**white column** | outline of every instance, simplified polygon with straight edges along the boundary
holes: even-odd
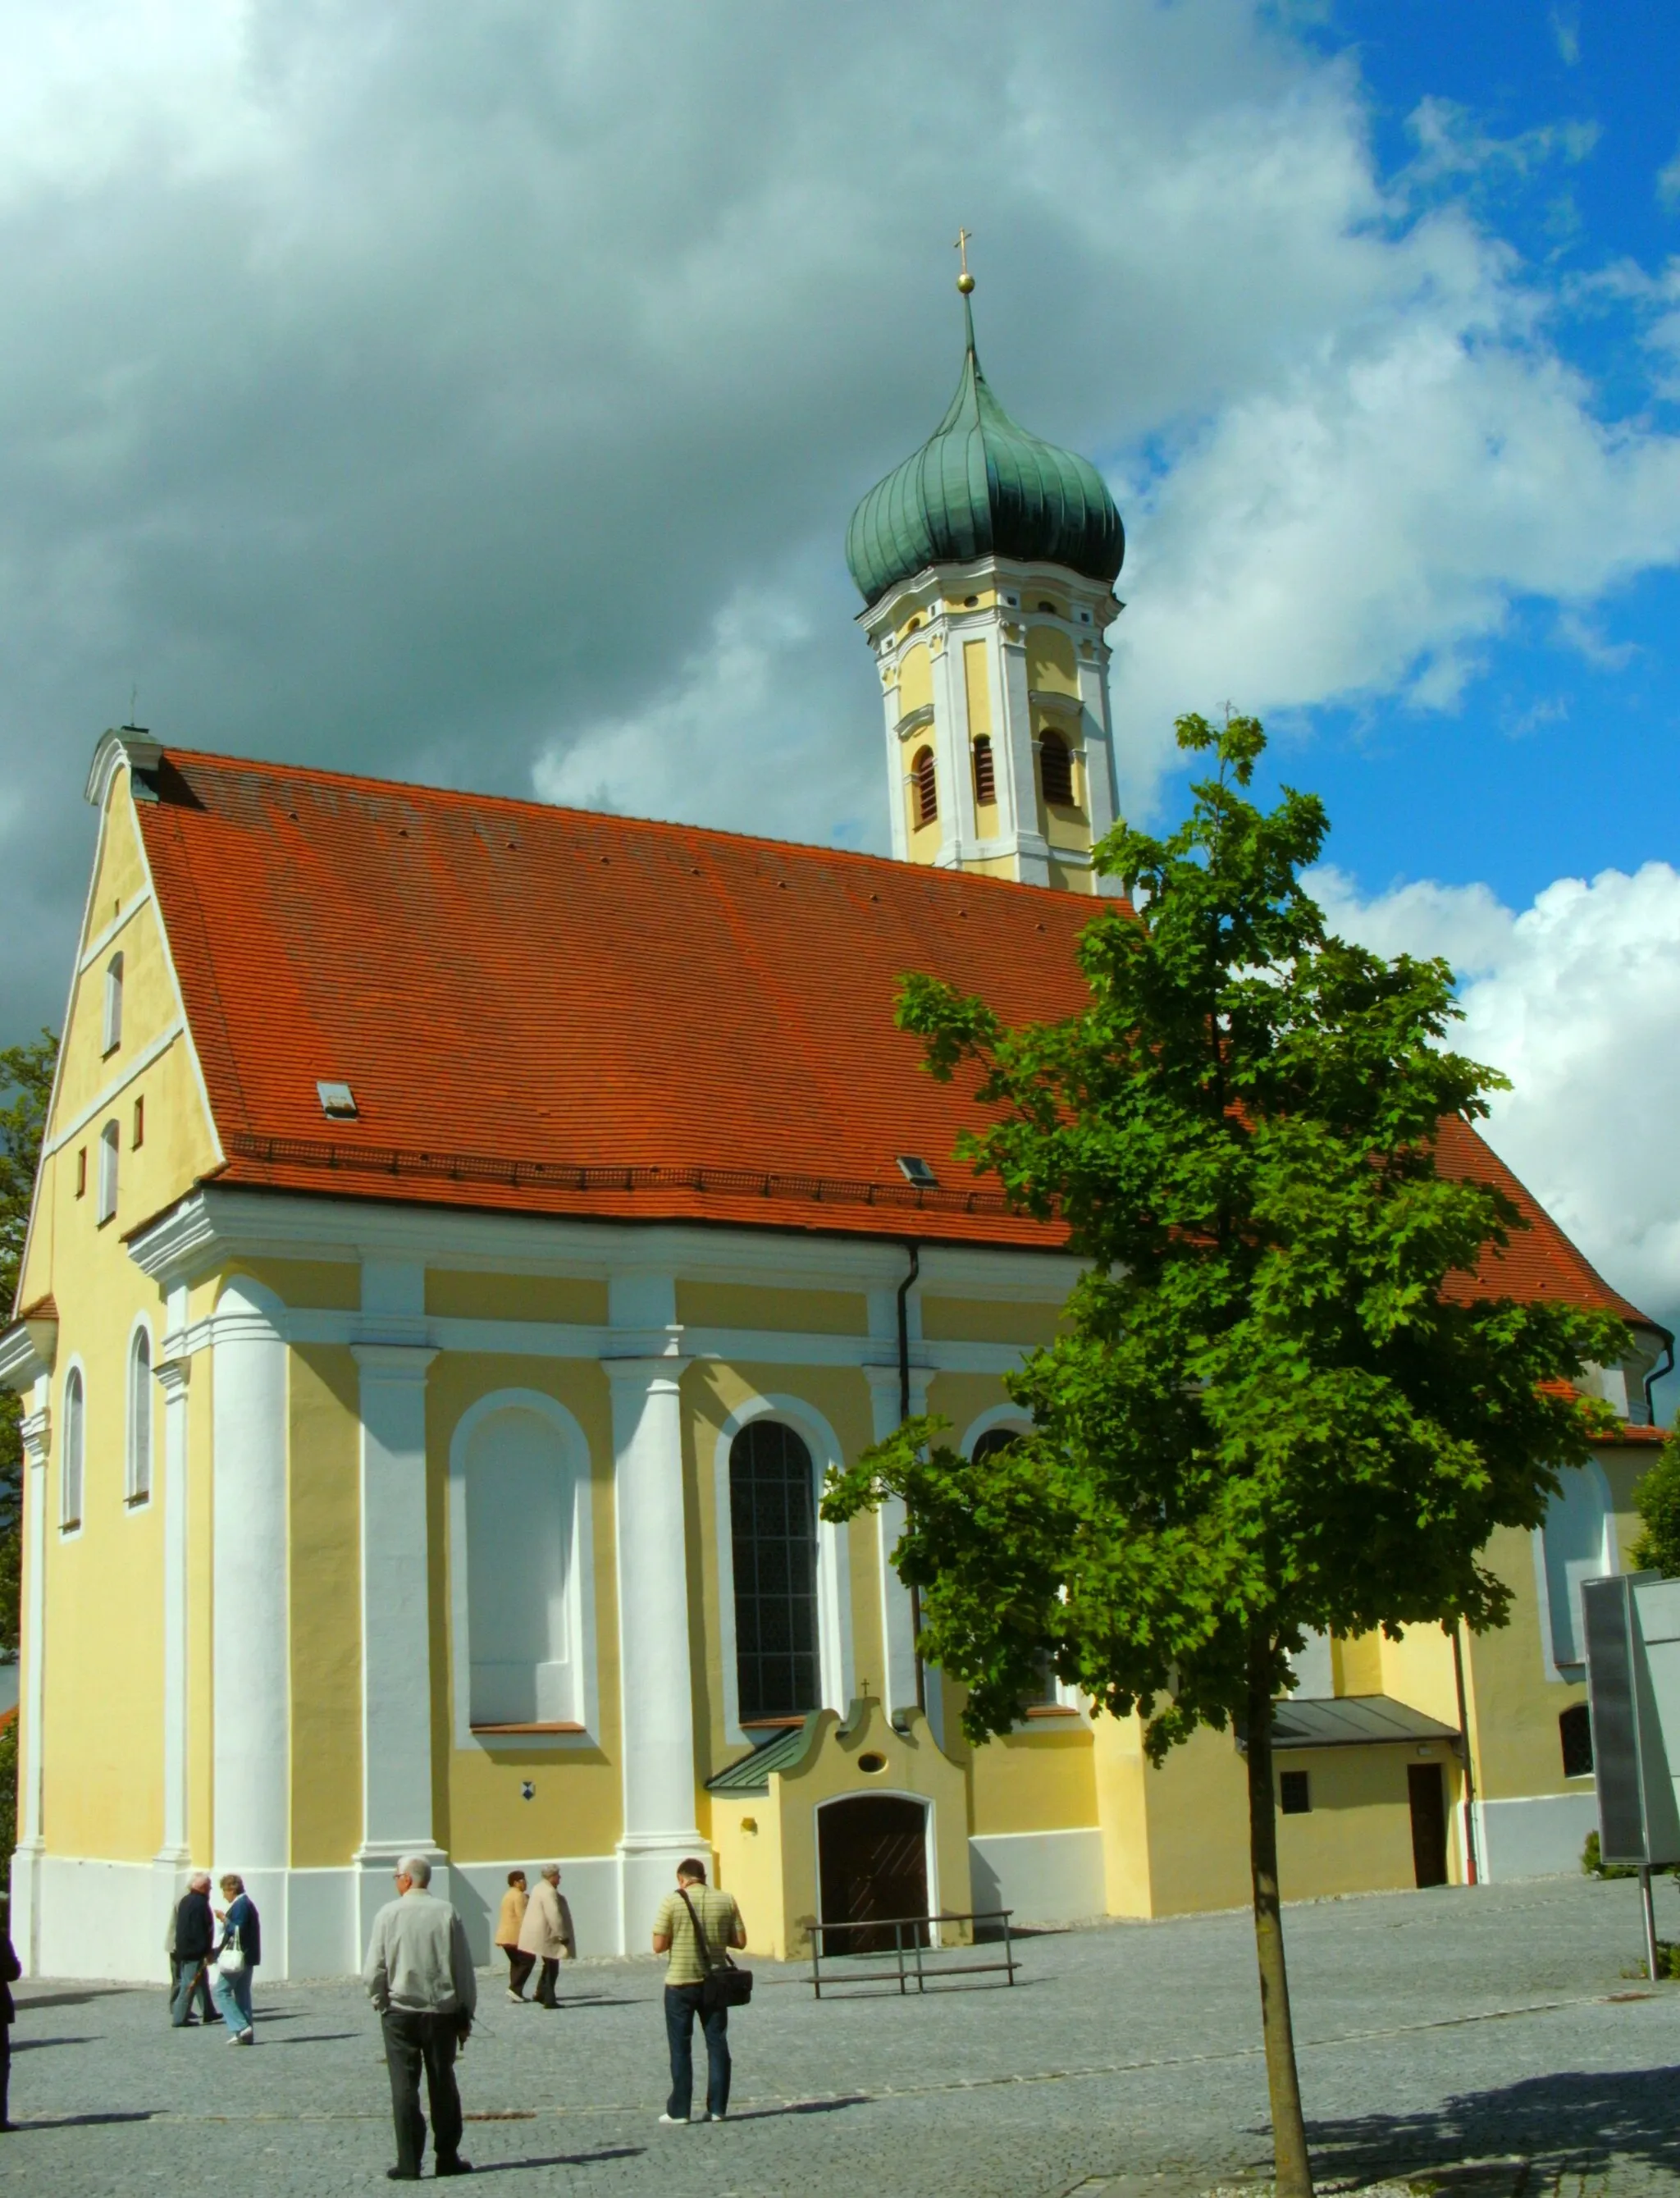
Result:
[[[977,830],[961,639],[951,644],[949,627],[942,625],[930,639],[930,652],[938,642],[940,649],[931,663],[935,712],[933,733],[942,823],[940,866],[959,869],[975,842]]]
[[[644,1951],[658,1903],[672,1887],[676,1864],[688,1855],[710,1853],[695,1824],[695,1768],[680,1382],[689,1360],[676,1355],[675,1284],[666,1276],[632,1275],[612,1279],[611,1323],[639,1353],[604,1360],[611,1387],[613,1435],[623,1766],[623,1828],[619,1844],[622,1951]]]
[[[270,1311],[272,1302],[258,1286],[237,1278],[220,1299],[212,1325],[212,1868],[241,1874],[263,1916],[265,1973],[285,1975],[286,1899],[289,1845],[289,1679],[287,1351]]]
[[[1103,837],[1113,824],[1118,800],[1108,718],[1106,648],[1100,640],[1093,643],[1094,657],[1078,659],[1078,678],[1082,709],[1082,727],[1087,799],[1093,843]]]
[[[189,1712],[188,1647],[189,1544],[189,1387],[192,1360],[185,1353],[186,1292],[171,1292],[162,1353],[154,1372],[165,1395],[163,1476],[163,1814],[162,1842],[155,1860],[171,1876],[189,1866],[188,1764]]]
[[[40,1974],[41,1867],[44,1851],[44,1577],[49,1436],[49,1377],[43,1373],[35,1381],[32,1411],[22,1420],[20,1430],[24,1454],[23,1526],[25,1539],[25,1604],[22,1643],[24,1666],[19,1776],[22,1832],[12,1861],[9,1928],[25,1976]]]
[[[444,1861],[434,1839],[432,1736],[430,1588],[427,1483],[426,1383],[435,1348],[422,1340],[424,1270],[417,1265],[368,1261],[363,1273],[363,1321],[387,1338],[352,1346],[360,1369],[360,1508],[361,1513],[363,1838],[358,1850],[358,1949],[364,1949],[374,1914],[392,1894],[390,1879],[395,1861],[411,1852]]]

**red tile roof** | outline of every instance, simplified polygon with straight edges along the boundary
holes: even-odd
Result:
[[[531,1212],[775,1226],[1057,1249],[1063,1232],[1007,1212],[992,1178],[976,1179],[950,1157],[956,1135],[976,1120],[970,1079],[940,1085],[922,1071],[920,1042],[892,1027],[892,998],[903,973],[925,969],[980,994],[1009,1021],[1071,1014],[1085,997],[1071,949],[1093,908],[1084,897],[828,849],[278,765],[170,751],[155,775],[160,799],[137,808],[232,1183]],[[1492,1287],[1611,1305],[1636,1318],[1471,1131],[1453,1122],[1443,1139],[1450,1166],[1502,1183],[1535,1223],[1484,1276]],[[325,1118],[317,1080],[347,1082],[359,1109],[353,1122]],[[896,1167],[898,1154],[925,1157],[941,1189],[917,1195]]]

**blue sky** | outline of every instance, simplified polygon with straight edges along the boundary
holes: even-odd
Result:
[[[1485,882],[1519,908],[1556,877],[1674,859],[1680,841],[1680,573],[1647,569],[1610,593],[1571,625],[1551,600],[1517,597],[1503,631],[1477,647],[1474,669],[1450,709],[1425,709],[1381,696],[1279,716],[1276,769],[1323,794],[1335,825],[1331,857],[1373,892],[1404,877]],[[1325,51],[1353,54],[1366,86],[1372,145],[1386,176],[1403,177],[1420,157],[1416,117],[1427,102],[1453,104],[1464,137],[1504,141],[1518,149],[1473,177],[1449,172],[1433,191],[1470,201],[1552,301],[1545,332],[1558,352],[1590,379],[1598,417],[1676,426],[1676,402],[1654,392],[1641,340],[1649,316],[1603,282],[1630,262],[1654,277],[1680,249],[1680,173],[1665,197],[1658,178],[1680,158],[1680,9],[1630,0],[1549,9],[1513,0],[1339,0],[1306,34]]]

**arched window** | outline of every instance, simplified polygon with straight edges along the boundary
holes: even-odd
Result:
[[[136,1329],[131,1347],[129,1368],[125,1495],[131,1503],[142,1503],[149,1498],[151,1489],[151,1454],[153,1403],[150,1340],[144,1326]]]
[[[1047,730],[1041,735],[1040,747],[1041,779],[1044,800],[1049,805],[1073,806],[1074,796],[1072,755],[1067,743],[1060,734]]]
[[[730,1488],[739,1716],[742,1724],[799,1717],[821,1707],[815,1472],[810,1451],[796,1432],[779,1421],[755,1419],[735,1436],[730,1453]]]
[[[113,1119],[104,1125],[100,1136],[98,1188],[96,1220],[102,1224],[114,1217],[117,1209],[119,1141],[119,1124]]]
[[[973,741],[973,756],[975,799],[978,805],[989,805],[996,803],[995,767],[991,741],[987,735],[980,735]]]
[[[1564,1776],[1568,1778],[1590,1776],[1594,1771],[1594,1758],[1589,1706],[1583,1701],[1561,1712],[1558,1721]]]
[[[1037,1683],[1022,1703],[1026,1711],[1060,1709],[1065,1707],[1053,1658],[1048,1651],[1040,1651],[1036,1658]],[[979,1462],[1014,1448],[1020,1440],[1022,1430],[1004,1424],[986,1429],[974,1441],[969,1452],[973,1462]]]
[[[61,1451],[61,1527],[67,1531],[81,1524],[85,1452],[85,1415],[84,1381],[80,1369],[73,1367],[67,1376],[63,1398],[64,1426]]]
[[[579,1721],[581,1694],[573,1643],[573,1557],[575,1492],[560,1432],[538,1410],[513,1405],[491,1412],[474,1429],[467,1446],[465,1475],[470,1724],[474,1729],[564,1727]]]
[[[934,821],[938,816],[937,791],[934,757],[931,747],[924,747],[917,753],[911,767],[911,775],[914,784],[917,827],[924,826]]]
[[[108,1054],[119,1046],[122,1033],[124,955],[119,951],[112,957],[106,968],[103,1023],[103,1051]]]

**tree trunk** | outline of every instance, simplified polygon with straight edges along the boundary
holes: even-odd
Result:
[[[1295,2058],[1278,1885],[1276,1813],[1272,1785],[1270,1660],[1264,1637],[1251,1645],[1248,1687],[1247,1761],[1253,1900],[1270,2102],[1273,2131],[1277,2198],[1311,2198],[1312,2184]]]

